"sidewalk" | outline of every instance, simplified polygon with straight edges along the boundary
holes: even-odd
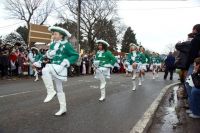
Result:
[[[178,85],[174,87],[169,89],[163,98],[157,111],[155,115],[151,126],[148,131],[148,133],[200,133],[200,119],[195,119],[189,118],[187,114],[185,112],[185,107],[184,109],[185,104],[185,100],[181,98],[176,98],[179,97],[183,94],[178,93],[178,96],[177,94],[177,90],[180,90]]]

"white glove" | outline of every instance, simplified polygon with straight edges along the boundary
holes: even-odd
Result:
[[[94,66],[97,67],[99,66],[100,61],[99,60],[95,60],[93,63]]]
[[[54,56],[56,54],[56,50],[53,50],[49,52],[50,57],[51,56]]]
[[[56,50],[49,50],[46,52],[46,56],[50,59],[52,59],[55,54],[56,54]]]
[[[190,85],[188,86],[194,87],[194,85],[191,75],[186,79],[186,82]]]

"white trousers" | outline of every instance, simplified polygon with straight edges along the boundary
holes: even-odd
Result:
[[[54,80],[57,92],[58,93],[65,93],[63,92],[63,88],[62,81],[64,80],[59,79],[52,75],[51,70],[51,69],[45,67],[45,68],[42,69],[42,75],[46,78],[48,78]]]

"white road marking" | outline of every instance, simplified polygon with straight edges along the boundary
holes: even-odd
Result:
[[[95,89],[100,88],[97,86],[91,85],[90,88],[94,88]]]
[[[17,95],[30,93],[39,91],[43,91],[41,90],[36,90],[32,91],[27,91],[16,93],[4,95],[1,95],[0,98],[5,98],[6,97],[13,96]]]

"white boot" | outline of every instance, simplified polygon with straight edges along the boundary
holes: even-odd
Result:
[[[99,100],[100,101],[104,101],[105,99],[105,95],[106,91],[105,93],[105,88],[99,90],[101,90],[101,96]]]
[[[133,75],[132,79],[135,80],[136,76],[136,69],[133,70]]]
[[[139,79],[139,84],[137,85],[141,86],[142,85],[142,81],[140,76]]]
[[[34,80],[35,82],[39,80],[38,77],[38,73],[36,69],[33,69],[34,73],[34,76],[37,78]]]
[[[128,76],[128,71],[126,71],[126,76]]]
[[[133,74],[133,75],[132,79],[135,80],[136,76],[136,74]]]
[[[100,88],[101,89],[105,88],[106,85],[106,81],[103,81],[102,83],[101,81]]]
[[[156,74],[156,78],[160,77],[159,76],[157,72]]]
[[[54,114],[57,116],[60,116],[67,112],[66,103],[65,93],[58,93],[57,95],[60,106],[60,108],[58,112]]]
[[[56,90],[55,92],[53,82],[51,77],[45,77],[43,76],[42,78],[44,83],[47,90],[47,96],[44,101],[44,103],[51,101],[56,94]]]
[[[37,74],[37,70],[35,69],[33,69],[34,73],[34,76],[38,75]]]
[[[155,79],[155,73],[153,73],[153,79]]]
[[[102,74],[99,79],[100,79],[100,89],[101,89],[105,88],[106,84],[106,81],[104,76],[102,75],[104,74]]]
[[[144,80],[144,76],[142,74],[141,79],[143,83]]]
[[[133,89],[131,90],[135,91],[136,89],[136,84],[134,80],[133,83]]]
[[[35,76],[36,77],[34,81],[35,81],[35,82],[39,80],[38,75],[38,73],[36,73]]]

